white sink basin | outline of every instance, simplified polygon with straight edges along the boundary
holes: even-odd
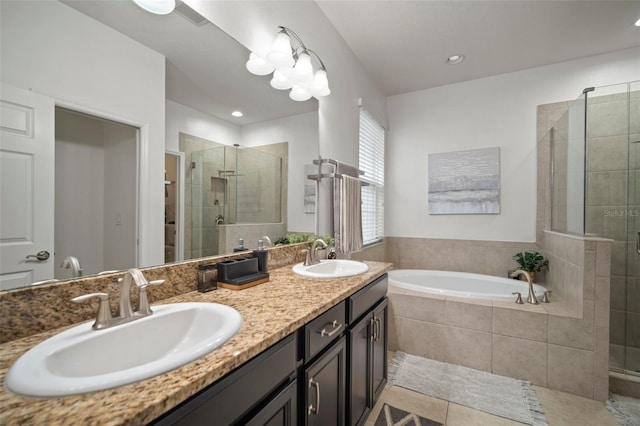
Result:
[[[337,259],[335,260],[321,260],[319,264],[304,266],[304,263],[296,264],[293,268],[293,272],[304,277],[315,278],[337,278],[358,275],[365,272],[369,269],[368,265],[362,262],[342,259]]]
[[[19,394],[38,397],[53,397],[77,394],[107,389],[139,381],[168,371],[198,359],[222,345],[238,331],[243,321],[240,313],[231,307],[213,303],[180,303],[154,306],[152,315],[124,324],[102,330],[91,329],[93,321],[87,322],[58,334],[35,346],[16,361],[7,374],[5,384],[8,389]]]

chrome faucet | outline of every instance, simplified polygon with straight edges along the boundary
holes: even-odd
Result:
[[[74,278],[76,278],[81,277],[83,272],[81,267],[77,258],[73,256],[67,256],[63,261],[60,267],[67,269],[72,269],[73,277]]]
[[[307,253],[307,258],[304,263],[306,267],[307,266],[317,264],[321,261],[317,258],[317,250],[319,250],[318,245],[323,249],[327,248],[328,246],[323,239],[319,238],[312,242],[311,249]]]
[[[266,235],[261,238],[265,244],[266,245],[264,246],[273,247],[272,241],[271,240],[269,236]]]
[[[529,293],[527,298],[527,302],[531,304],[539,304],[538,300],[537,299],[533,290],[533,284],[531,276],[527,271],[521,270],[520,269],[513,271],[511,274],[512,277],[518,277],[519,275],[523,275],[526,277],[528,284],[529,289]]]
[[[76,297],[72,301],[76,303],[83,303],[98,297],[100,303],[96,319],[92,327],[94,330],[103,329],[126,323],[141,318],[151,315],[153,313],[150,308],[146,290],[149,285],[161,285],[166,280],[160,280],[148,281],[140,270],[136,268],[132,268],[127,271],[124,277],[117,280],[120,285],[119,308],[116,316],[112,317],[108,294],[104,293],[93,293]],[[134,312],[132,308],[130,298],[131,282],[135,283],[139,293],[137,306]]]

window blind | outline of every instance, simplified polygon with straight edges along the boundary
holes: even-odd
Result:
[[[359,169],[366,173],[360,178],[370,185],[362,187],[362,220],[363,244],[367,245],[382,240],[384,233],[384,167],[385,133],[384,129],[365,109],[360,108],[359,154]]]

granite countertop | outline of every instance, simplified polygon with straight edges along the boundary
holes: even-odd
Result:
[[[200,359],[161,375],[139,382],[108,390],[61,398],[39,399],[19,396],[8,391],[3,387],[0,391],[0,424],[71,424],[138,425],[148,423],[252,358],[386,272],[392,265],[388,263],[367,262],[370,271],[354,277],[326,280],[307,279],[293,274],[290,266],[270,270],[270,282],[240,291],[221,289],[207,293],[190,292],[164,300],[160,303],[199,302],[214,302],[232,306],[240,312],[244,321],[238,333],[224,345]],[[3,382],[8,369],[19,357],[31,347],[69,327],[59,329],[30,336],[0,345],[0,378]]]

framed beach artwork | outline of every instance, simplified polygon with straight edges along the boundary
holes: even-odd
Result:
[[[479,149],[442,153],[428,154],[428,208],[429,214],[500,214],[500,155],[498,147]]]

